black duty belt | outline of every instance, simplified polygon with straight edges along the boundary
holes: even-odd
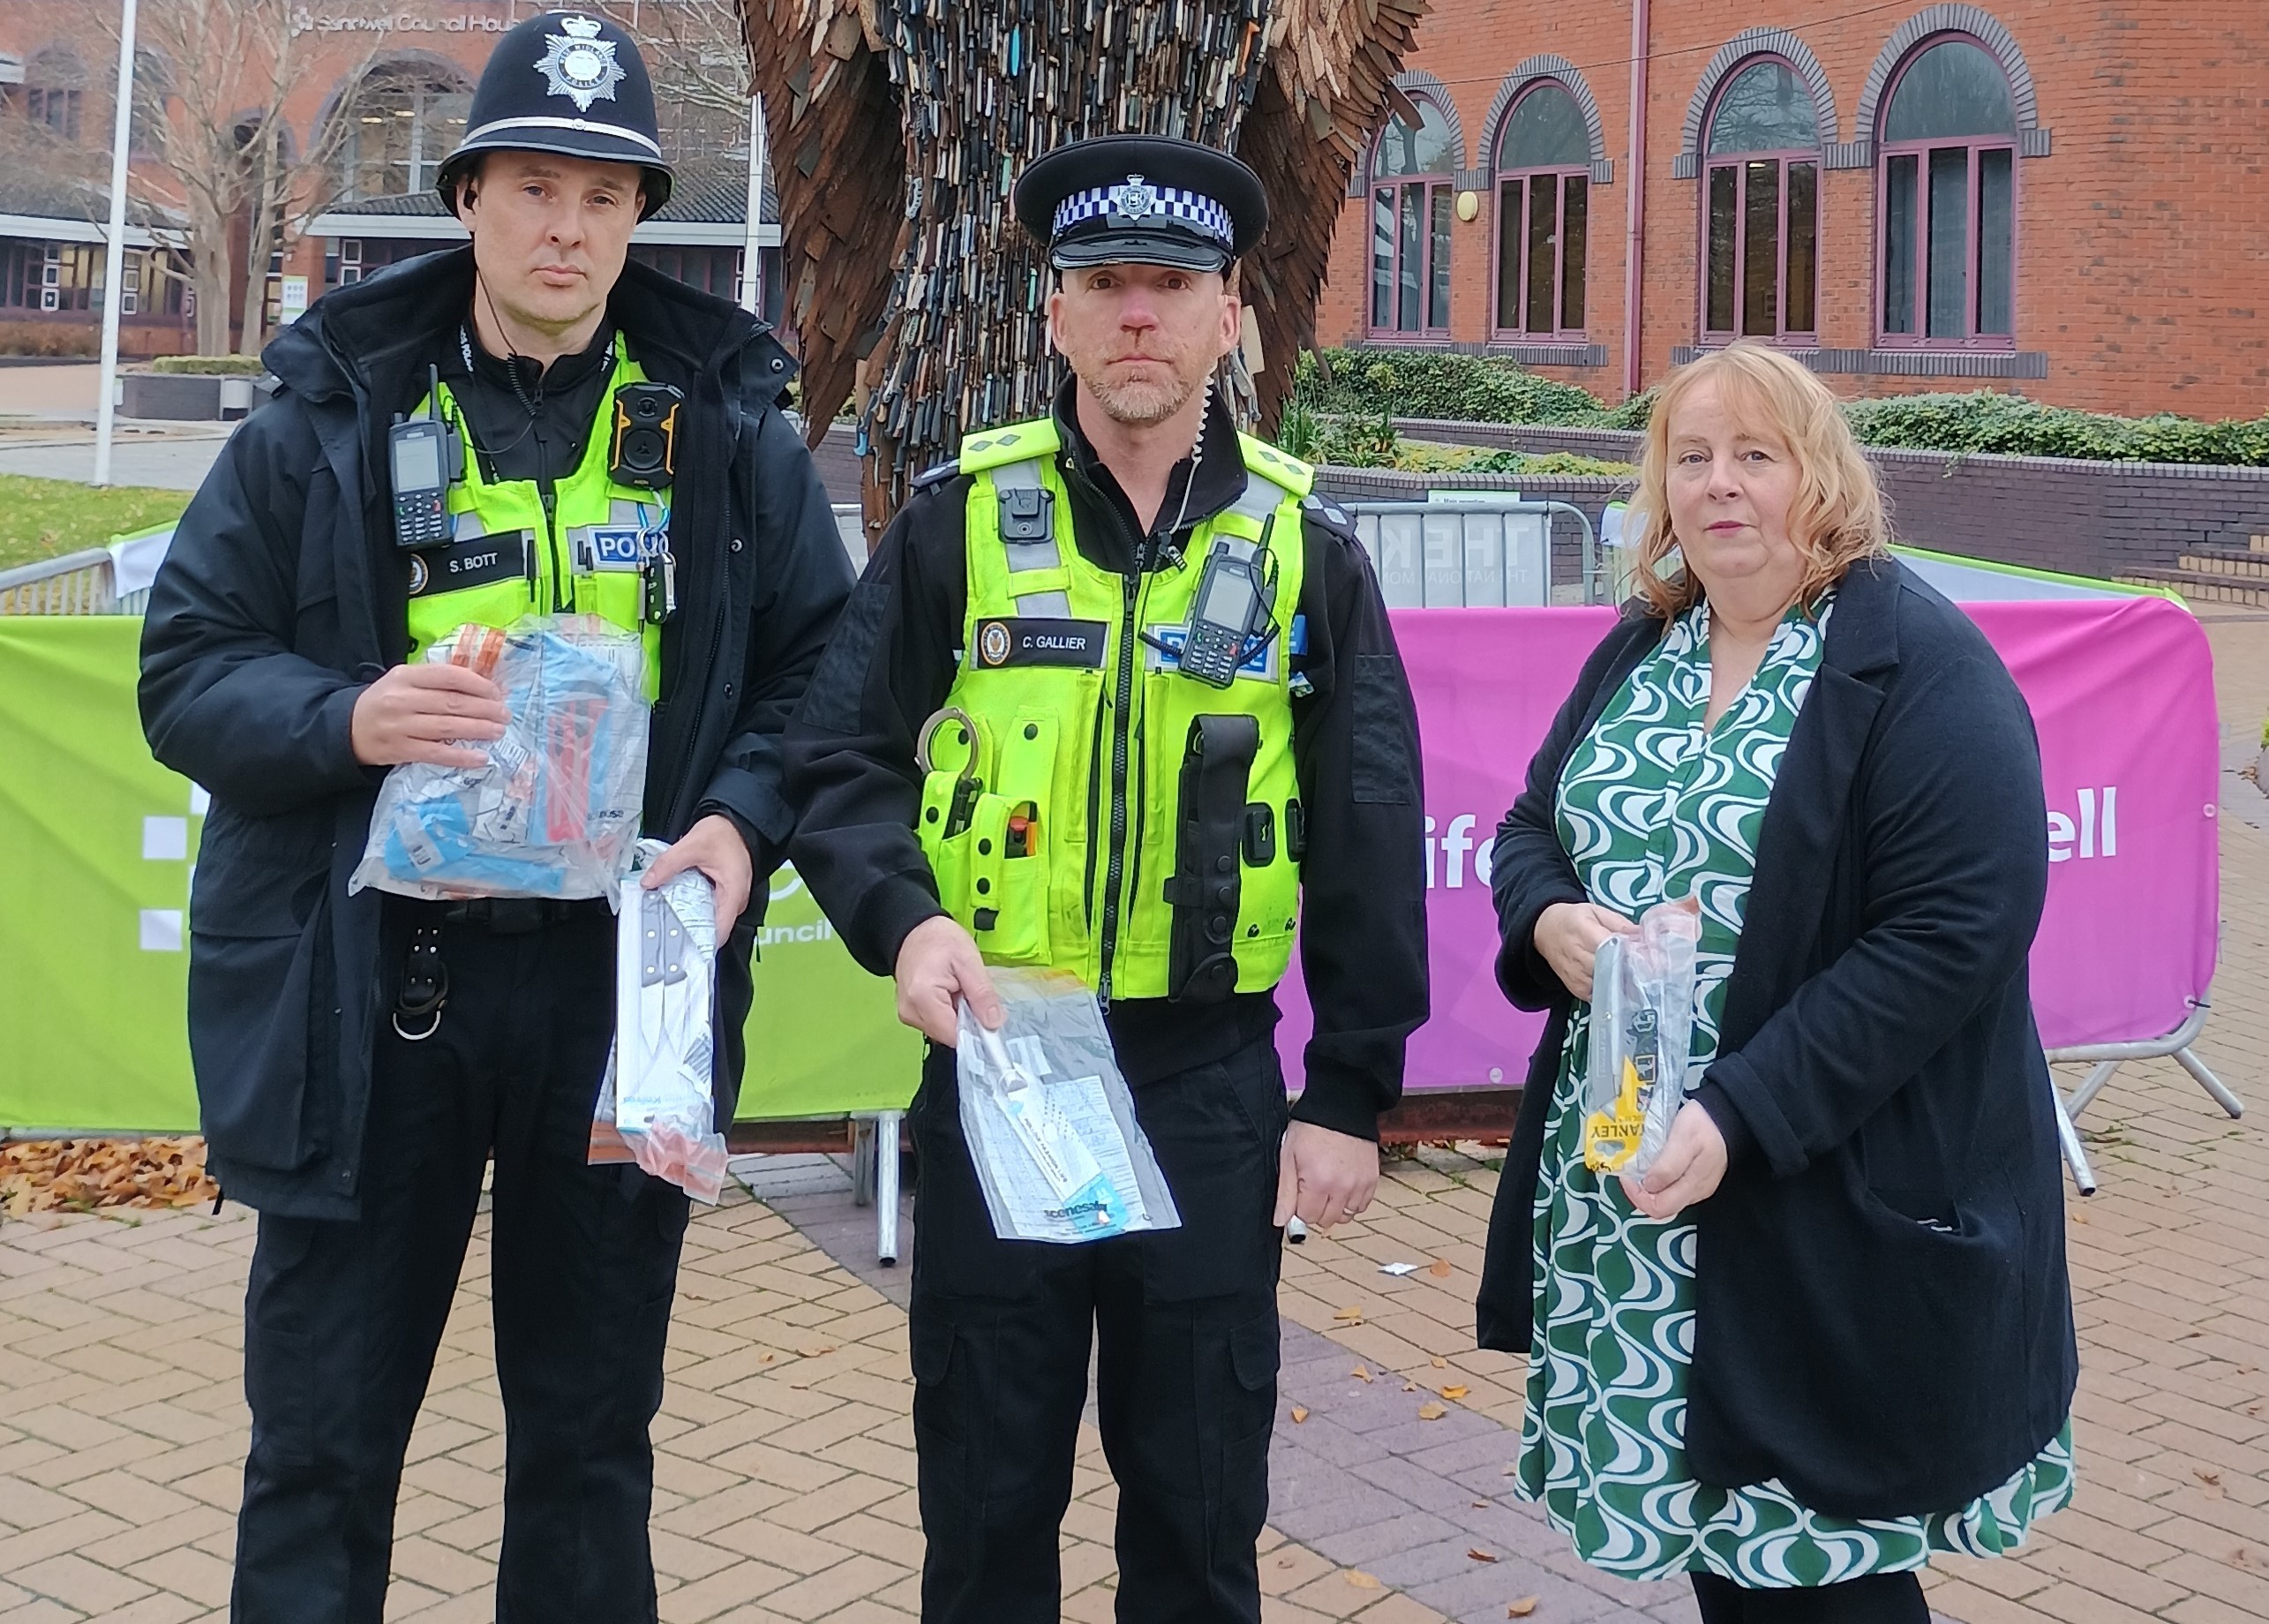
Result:
[[[608,908],[604,898],[571,900],[536,898],[471,898],[446,905],[443,918],[453,923],[466,923],[496,935],[525,934]]]
[[[568,900],[551,898],[475,898],[443,905],[438,918],[429,913],[412,928],[407,959],[392,1020],[395,1032],[407,1041],[424,1041],[438,1032],[449,998],[450,977],[441,954],[442,921],[469,927],[496,935],[522,935],[609,910],[605,898]]]

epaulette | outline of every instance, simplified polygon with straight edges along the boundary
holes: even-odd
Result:
[[[916,475],[912,481],[910,489],[918,491],[947,482],[958,475],[960,469],[958,460],[955,459],[937,464]]]
[[[1301,508],[1304,517],[1311,523],[1332,533],[1345,542],[1359,545],[1354,515],[1331,498],[1312,492],[1302,500]]]

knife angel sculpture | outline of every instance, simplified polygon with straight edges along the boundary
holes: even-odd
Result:
[[[1273,215],[1264,244],[1240,267],[1247,340],[1223,379],[1243,417],[1273,424],[1298,349],[1310,343],[1334,228],[1369,138],[1392,111],[1416,117],[1393,83],[1427,0],[742,0],[756,89],[764,94],[785,244],[785,319],[801,339],[803,402],[814,445],[847,401],[859,420],[869,536],[903,498],[911,475],[954,455],[965,431],[1046,412],[1058,372],[1046,344],[1042,311],[1051,274],[1008,207],[1009,187],[1026,162],[1066,140],[1133,132],[1178,135],[1233,151],[1261,176]]]

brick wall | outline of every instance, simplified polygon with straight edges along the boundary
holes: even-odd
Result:
[[[1983,8],[2021,53],[2035,111],[2017,168],[2016,345],[2037,376],[1993,380],[1890,376],[1829,368],[1866,367],[1874,335],[1875,167],[1826,168],[1821,175],[1819,312],[1822,368],[1841,394],[1867,395],[1938,388],[2013,387],[2055,403],[2121,412],[2169,410],[2203,417],[2258,415],[2269,395],[2269,260],[2258,243],[2269,160],[2269,113],[2258,68],[2269,56],[2269,4],[2246,0],[1997,0]],[[1655,382],[1696,336],[1700,181],[1672,175],[1694,93],[1719,49],[1747,28],[1787,28],[1819,66],[1834,117],[1822,139],[1846,145],[1873,135],[1858,120],[1906,11],[1852,10],[1837,0],[1698,0],[1652,7],[1646,163],[1630,162],[1630,7],[1551,0],[1435,0],[1409,66],[1436,76],[1458,112],[1470,168],[1490,162],[1490,115],[1513,67],[1547,52],[1574,64],[1597,106],[1613,179],[1592,189],[1587,279],[1588,337],[1606,351],[1605,365],[1536,368],[1612,400],[1622,397],[1627,208],[1639,168],[1646,187],[1642,382]],[[1489,340],[1496,198],[1483,189],[1476,219],[1452,227],[1452,340],[1478,349]],[[1319,331],[1325,342],[1347,342],[1364,333],[1368,229],[1364,202],[1343,201]]]
[[[2172,568],[2184,548],[2205,545],[2243,546],[2253,533],[2269,534],[2269,469],[2086,461],[1867,448],[1901,541],[1914,545],[2063,572],[2108,577],[2138,568]],[[1615,432],[1404,420],[1397,427],[1409,438],[1506,447],[1534,454],[1566,452],[1617,461],[1636,461],[1642,435]],[[1544,491],[1543,479],[1494,477],[1493,486]],[[1408,477],[1422,486],[1446,481]],[[1460,484],[1485,477],[1461,476]]]

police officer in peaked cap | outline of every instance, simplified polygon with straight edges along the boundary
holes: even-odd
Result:
[[[1262,237],[1267,207],[1257,177],[1231,156],[1181,140],[1131,136],[1082,141],[1041,156],[1018,181],[1014,207],[1056,268],[1048,330],[1070,372],[1048,417],[969,434],[956,462],[930,471],[883,536],[789,736],[792,790],[803,807],[793,861],[863,965],[897,978],[900,1016],[931,1040],[910,1119],[920,1161],[911,1333],[927,1624],[1036,1624],[1059,1617],[1058,1527],[1068,1501],[1093,1342],[1103,1443],[1117,1483],[1118,1617],[1127,1624],[1258,1619],[1256,1541],[1264,1523],[1278,1355],[1277,1276],[1288,1220],[1323,1226],[1362,1212],[1375,1190],[1379,1114],[1398,1099],[1406,1040],[1427,1014],[1420,792],[1415,712],[1384,605],[1347,513],[1312,492],[1312,470],[1237,429],[1209,384],[1241,333],[1234,266]],[[1068,972],[1094,989],[1181,1226],[1063,1246],[996,1237],[956,1105],[956,1003],[999,1025],[992,969],[1008,965]],[[1273,989],[1292,962],[1296,924],[1315,1026],[1289,1110]]]
[[[670,844],[654,875],[698,868],[715,883],[720,927],[714,1110],[728,1124],[739,1086],[753,932],[791,827],[780,745],[852,583],[826,496],[800,438],[776,407],[793,365],[768,330],[737,307],[626,260],[632,228],[669,196],[651,87],[635,41],[611,20],[567,11],[526,19],[497,43],[439,188],[472,241],[330,292],[266,350],[282,391],[235,434],[181,522],[148,605],[139,698],[155,756],[212,793],[191,906],[189,1034],[211,1164],[228,1197],[259,1209],[244,1339],[252,1423],[231,1608],[238,1624],[376,1624],[383,1614],[399,1475],[492,1164],[491,1309],[507,1432],[498,1617],[563,1624],[643,1624],[657,1605],[648,1540],[654,1416],[687,1197],[630,1165],[590,1165],[593,1113],[613,1036],[613,921],[607,901],[507,897],[446,904],[349,887],[387,771],[403,763],[477,764],[507,714],[486,678],[419,657],[461,625],[507,626],[528,613],[597,614],[642,641],[649,697],[643,833]],[[451,454],[392,456],[403,417],[446,424]]]

